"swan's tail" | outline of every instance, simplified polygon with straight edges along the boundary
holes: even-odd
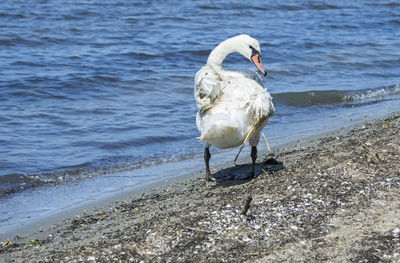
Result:
[[[216,147],[223,149],[232,148],[241,145],[242,141],[242,137],[237,127],[236,127],[228,125],[224,126],[216,126],[212,127],[206,131],[200,136],[200,140],[205,141]]]
[[[223,138],[224,137],[237,132],[237,127],[229,126],[223,126],[219,127],[215,125],[214,125],[199,137],[200,140],[205,141],[211,140],[216,138],[219,137]]]

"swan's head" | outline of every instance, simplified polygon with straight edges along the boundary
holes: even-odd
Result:
[[[227,55],[234,52],[238,52],[247,58],[255,64],[261,73],[265,76],[267,73],[264,68],[261,61],[261,54],[259,42],[255,39],[245,34],[241,34],[228,39],[220,43],[210,54],[208,58],[207,63],[217,68],[220,67],[223,61]]]
[[[237,46],[236,47],[236,51],[238,52],[253,62],[263,75],[266,77],[267,73],[262,64],[261,57],[260,45],[258,41],[248,35],[244,34],[243,34],[232,38]]]

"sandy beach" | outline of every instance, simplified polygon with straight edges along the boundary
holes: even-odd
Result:
[[[53,223],[19,235],[9,240],[0,240],[0,261],[9,262],[213,262],[400,262],[400,114],[396,113],[386,118],[368,122],[308,140],[300,141],[274,150],[273,155],[259,156],[257,169],[259,176],[252,180],[235,180],[231,178],[250,168],[246,163],[235,166],[230,164],[211,171],[217,176],[217,182],[206,182],[203,174],[192,175],[178,182],[169,183],[140,196],[135,195],[102,207],[83,211],[78,216]]]

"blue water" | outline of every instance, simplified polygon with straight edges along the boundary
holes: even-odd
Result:
[[[395,1],[286,1],[280,4],[275,1],[155,1],[59,0],[25,1],[3,0],[0,4],[0,197],[3,201],[0,208],[8,217],[0,219],[0,230],[12,221],[23,197],[46,204],[46,198],[55,199],[72,183],[82,182],[86,188],[97,189],[103,179],[121,173],[127,181],[121,180],[120,187],[129,184],[137,186],[145,184],[147,172],[141,174],[142,169],[162,164],[173,165],[177,171],[181,171],[181,160],[201,159],[203,145],[195,139],[199,135],[195,125],[196,104],[193,95],[193,77],[204,64],[210,51],[220,42],[236,34],[247,33],[260,41],[264,64],[268,74],[263,83],[274,98],[276,113],[264,131],[272,146],[350,125],[358,121],[387,115],[400,109],[400,4]],[[246,58],[234,53],[224,63],[228,69],[255,69]],[[50,198],[43,194],[55,185]],[[153,180],[169,174],[155,174]],[[118,190],[118,180],[111,185]]]

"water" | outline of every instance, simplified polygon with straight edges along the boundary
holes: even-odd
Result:
[[[193,78],[197,70],[203,66],[210,51],[221,41],[236,34],[247,33],[260,41],[264,65],[268,72],[264,84],[275,99],[276,113],[264,131],[272,146],[350,125],[366,119],[379,117],[400,110],[400,30],[400,4],[394,1],[287,1],[283,4],[272,1],[167,1],[48,0],[38,1],[17,1],[5,0],[0,3],[0,197],[0,232],[4,232],[12,225],[27,219],[26,212],[32,217],[38,216],[101,197],[129,186],[135,188],[166,177],[203,168],[201,160],[203,145],[195,139],[199,135],[195,125],[196,106],[193,94]],[[245,59],[236,53],[227,58],[225,66],[230,69],[242,69],[255,68]],[[233,154],[227,154],[221,161],[229,161]],[[71,192],[76,199],[71,200]]]

